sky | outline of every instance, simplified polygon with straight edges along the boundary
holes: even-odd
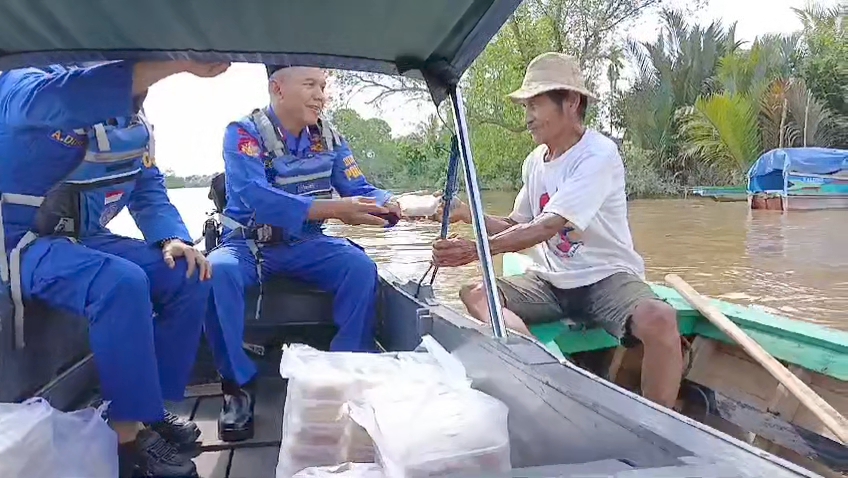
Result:
[[[222,170],[221,145],[223,132],[227,124],[248,114],[255,108],[263,106],[268,102],[267,81],[264,66],[253,64],[235,64],[225,73],[213,79],[201,79],[188,74],[181,74],[170,77],[153,86],[145,102],[145,112],[155,128],[156,160],[160,168],[173,170],[177,175],[211,174]],[[698,14],[697,21],[702,24],[719,18],[726,24],[737,21],[737,37],[744,41],[751,41],[757,36],[767,33],[789,33],[802,27],[790,8],[803,8],[805,0],[709,0],[707,6]],[[369,97],[364,94],[352,98],[349,105],[365,118],[380,117],[389,123],[395,135],[410,133],[416,125],[435,110],[429,105],[410,107],[398,98],[385,102],[381,110],[367,104]],[[660,26],[656,16],[647,16],[640,25],[630,30],[630,37],[636,40],[647,41],[656,37]],[[836,5],[839,0],[819,0],[821,4]],[[334,94],[330,84],[330,96]]]

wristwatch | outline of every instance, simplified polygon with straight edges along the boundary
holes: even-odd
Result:
[[[157,243],[160,249],[164,247],[167,243],[174,240],[178,240],[183,243],[190,246],[193,246],[193,244],[190,244],[185,241],[182,238],[175,236],[171,237],[169,237],[161,240]]]

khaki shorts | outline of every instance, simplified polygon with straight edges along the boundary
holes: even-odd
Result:
[[[632,335],[630,323],[635,306],[646,300],[660,300],[652,290],[649,285],[637,276],[626,272],[619,272],[591,285],[570,289],[558,289],[546,281],[533,275],[521,275],[498,278],[498,288],[504,301],[504,306],[517,315],[529,326],[559,321],[566,317],[578,323],[601,326],[609,333],[619,339],[623,346],[631,347],[639,343]]]

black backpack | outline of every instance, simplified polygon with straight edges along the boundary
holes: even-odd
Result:
[[[208,199],[212,200],[215,206],[216,212],[223,213],[227,200],[225,182],[225,174],[223,173],[218,173],[212,177],[210,185],[210,190],[208,195]]]

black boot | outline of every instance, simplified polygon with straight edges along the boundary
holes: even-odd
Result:
[[[149,424],[150,428],[174,446],[181,450],[189,449],[195,446],[195,442],[200,437],[201,432],[197,425],[191,421],[182,419],[178,416],[166,410],[165,411],[164,419],[159,422]]]
[[[226,381],[222,383],[223,399],[223,406],[218,421],[218,434],[221,441],[230,442],[248,440],[254,437],[254,417],[255,393],[251,384],[240,387],[233,382]]]
[[[121,478],[129,477],[198,478],[195,465],[190,458],[179,453],[176,448],[171,445],[155,432],[148,427],[140,431],[135,441],[119,445],[119,466]]]

